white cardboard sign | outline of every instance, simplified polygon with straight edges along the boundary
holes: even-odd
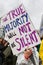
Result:
[[[40,39],[36,31],[35,30],[33,25],[29,18],[28,14],[25,9],[23,5],[21,4],[19,7],[14,10],[12,10],[3,17],[2,17],[1,21],[3,26],[4,26],[5,32],[5,38],[10,44],[10,46],[14,55],[16,55],[23,51],[24,51],[24,49],[28,46],[30,48],[35,46],[39,44],[40,44]]]

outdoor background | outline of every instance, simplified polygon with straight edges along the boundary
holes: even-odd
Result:
[[[19,4],[23,3],[27,11],[28,12],[31,19],[36,29],[39,30],[40,28],[41,18],[43,14],[43,0],[0,0],[0,17],[1,17],[10,11],[10,10],[15,9],[15,6],[16,8]]]

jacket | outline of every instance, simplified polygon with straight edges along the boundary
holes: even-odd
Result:
[[[43,39],[41,42],[39,53],[39,55],[42,61],[42,65],[43,65]]]

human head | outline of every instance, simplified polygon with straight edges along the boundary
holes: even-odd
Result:
[[[32,49],[27,48],[27,50],[26,48],[24,52],[24,56],[27,60],[31,55],[32,53]]]
[[[43,37],[43,35],[41,38],[42,41]]]

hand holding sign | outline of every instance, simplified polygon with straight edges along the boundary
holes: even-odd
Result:
[[[34,28],[34,25],[33,27],[32,23],[29,18],[28,14],[25,10],[23,5],[20,5],[19,7],[14,10],[10,11],[9,14],[8,14],[1,19],[4,26],[5,31],[5,39],[6,39],[8,40],[7,41],[9,41],[13,54],[16,55],[23,51],[24,51],[24,49],[28,46],[30,48],[35,46],[39,44],[40,44],[40,39]],[[16,35],[12,34],[15,32]],[[11,15],[10,16],[10,17],[7,16]],[[4,19],[7,18],[7,20]],[[6,37],[8,37],[8,39],[7,38]],[[10,36],[11,37],[9,37],[9,36]]]

